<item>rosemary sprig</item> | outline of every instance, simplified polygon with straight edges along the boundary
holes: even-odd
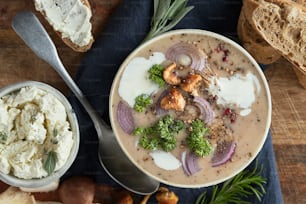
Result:
[[[193,6],[190,6],[186,7],[188,0],[154,0],[154,13],[151,22],[151,28],[149,32],[145,38],[143,42],[144,42],[150,39],[171,29],[191,10],[193,9]]]
[[[257,161],[253,171],[244,170],[235,176],[224,183],[219,190],[219,185],[213,186],[212,193],[209,198],[206,191],[200,194],[196,200],[195,204],[225,204],[229,203],[238,204],[249,204],[249,202],[242,199],[254,194],[260,202],[262,197],[265,193],[264,184],[266,183],[266,179],[260,176],[260,172],[262,171],[262,167],[258,172],[257,167]]]

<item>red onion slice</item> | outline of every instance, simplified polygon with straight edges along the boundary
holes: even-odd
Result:
[[[135,126],[134,119],[132,114],[132,110],[127,104],[122,101],[120,101],[117,107],[117,120],[120,126],[125,133],[130,134],[132,133],[135,128]]]
[[[204,99],[204,98],[197,96],[195,96],[193,101],[195,102],[195,106],[197,106],[199,108],[200,112],[200,119],[203,119],[206,124],[211,124],[212,120],[213,122],[214,114],[212,108],[209,102]],[[206,117],[203,117],[204,116]]]
[[[187,167],[188,168],[190,173],[191,173],[191,175],[201,170],[201,169],[198,164],[198,158],[195,154],[191,152],[191,153],[188,154],[186,159],[186,163]]]
[[[184,151],[181,156],[182,163],[183,169],[187,176],[188,176],[192,175],[201,170],[201,169],[198,164],[198,158],[195,154],[191,152],[187,154],[187,153],[188,152]]]
[[[235,151],[236,147],[236,143],[233,141],[223,141],[222,143],[218,144],[214,153],[211,162],[212,160],[212,166],[214,167],[219,166],[225,163],[230,160]]]
[[[191,174],[188,168],[187,167],[186,163],[187,153],[185,150],[183,153],[182,151],[181,158],[182,166],[184,171],[187,176],[190,176]]]
[[[168,49],[166,53],[166,58],[169,60],[185,66],[189,66],[194,69],[199,71],[203,71],[205,69],[207,61],[207,55],[200,49],[188,43],[181,42],[176,44],[175,44]],[[189,64],[185,64],[180,61],[190,61]],[[188,58],[191,60],[186,60],[186,58]]]

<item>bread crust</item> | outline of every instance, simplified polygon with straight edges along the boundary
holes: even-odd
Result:
[[[60,37],[63,42],[72,49],[77,52],[84,52],[88,51],[91,47],[94,41],[94,37],[92,36],[88,44],[84,45],[85,46],[80,46],[74,43],[68,38],[64,38],[62,37],[62,33],[56,30],[54,30],[56,34]],[[91,6],[88,0],[80,0],[82,3],[83,4],[91,10]],[[40,12],[46,20],[46,15],[44,11],[40,11]],[[52,24],[51,27],[53,27]]]
[[[258,63],[265,64],[270,64],[276,61],[281,57],[280,53],[279,53],[264,40],[258,32],[254,29],[253,28],[247,20],[245,16],[244,8],[243,6],[238,20],[237,31],[238,36],[243,46],[255,59]]]
[[[306,9],[303,5],[287,0],[244,0],[244,4],[246,16],[247,19],[255,30],[275,49],[279,51],[282,55],[284,57],[304,73],[306,72],[306,54],[305,56],[306,48]]]
[[[68,38],[64,38],[60,37],[62,36],[60,32],[56,31],[55,31],[60,38],[61,38],[64,43],[75,51],[78,52],[87,52],[91,47],[94,41],[94,38],[91,38],[90,42],[88,44],[84,46],[80,46],[75,44]]]

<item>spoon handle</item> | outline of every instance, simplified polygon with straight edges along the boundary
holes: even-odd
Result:
[[[93,121],[96,129],[104,128],[108,125],[100,118],[98,114],[93,108],[85,97],[83,93],[75,83],[67,71],[59,58],[58,53],[54,44],[50,38],[48,34],[37,18],[33,13],[29,12],[19,12],[14,18],[12,22],[12,26],[15,31],[23,40],[34,52],[36,55],[45,61],[55,69],[75,95],[86,110]],[[98,123],[102,123],[104,127],[103,127]],[[100,133],[98,137],[101,137]]]
[[[85,108],[92,120],[96,129],[99,139],[99,159],[101,164],[110,177],[112,178],[124,187],[133,192],[140,194],[149,194],[156,191],[159,186],[159,182],[154,179],[149,177],[141,171],[134,165],[129,160],[124,154],[116,140],[111,128],[103,121],[84,96],[82,92],[72,79],[64,67],[59,57],[55,46],[45,30],[33,13],[29,12],[21,12],[16,15],[13,20],[12,25],[13,28],[16,32],[34,52],[39,57],[44,60],[55,69]]]

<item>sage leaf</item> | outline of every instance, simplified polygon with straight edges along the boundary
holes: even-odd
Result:
[[[154,37],[167,31],[174,27],[187,13],[193,9],[193,6],[186,7],[188,0],[154,0],[154,11],[153,16],[151,20],[151,26],[150,30],[147,34],[143,41],[144,42],[153,38]]]
[[[53,151],[49,151],[45,160],[44,159],[43,167],[46,171],[48,174],[49,175],[53,173],[55,169],[57,160],[58,160],[57,155],[57,153]]]
[[[181,11],[186,5],[186,0],[175,0],[175,2],[173,3],[169,9],[168,14],[167,16],[168,20],[172,20],[176,15],[179,12],[177,11]]]
[[[58,131],[55,127],[53,130],[53,136],[56,137],[58,135]]]
[[[190,11],[195,7],[192,6],[188,6],[190,7],[187,7],[179,11],[173,19],[169,24],[170,25],[165,26],[162,30],[162,32],[165,32],[171,29],[180,22],[182,18]]]
[[[7,140],[8,136],[7,133],[6,133],[3,131],[1,131],[0,134],[0,142],[3,143]]]
[[[157,13],[158,8],[160,0],[154,0],[154,10],[152,19],[154,19],[156,19]],[[151,26],[154,26],[152,25],[154,21],[152,20],[151,22]]]
[[[160,25],[165,19],[166,15],[171,3],[171,0],[161,0],[158,5],[155,18],[154,17],[155,24]]]

